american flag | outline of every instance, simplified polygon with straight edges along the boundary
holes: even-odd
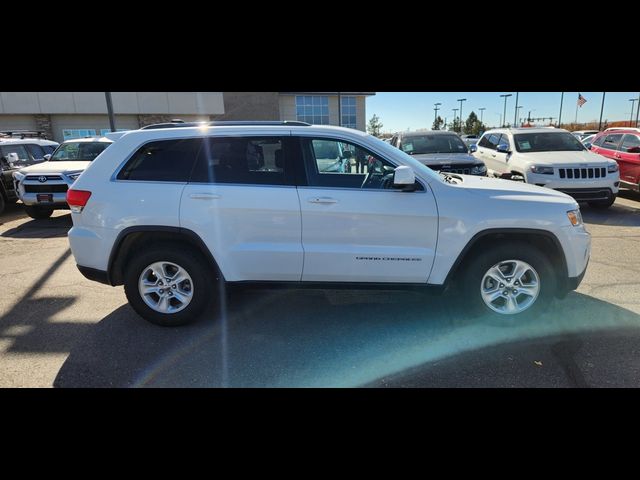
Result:
[[[582,107],[583,104],[587,102],[587,101],[579,92],[577,103],[578,107]]]

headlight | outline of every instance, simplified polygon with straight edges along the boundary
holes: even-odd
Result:
[[[575,209],[577,210],[572,210],[567,212],[567,216],[570,222],[573,226],[579,226],[583,224],[581,214],[579,209]]]
[[[534,165],[530,167],[532,173],[539,174],[548,174],[553,175],[554,171],[554,168],[549,166],[538,166]]]
[[[78,172],[76,173],[68,174],[67,176],[70,178],[75,181],[82,173],[83,172]]]
[[[26,175],[20,172],[21,171],[16,171],[14,172],[13,173],[13,178],[17,181],[19,182],[23,180]]]
[[[486,165],[482,164],[478,164],[471,168],[470,173],[473,175],[485,175],[487,171]]]
[[[612,163],[608,164],[608,168],[607,169],[608,173],[614,173],[618,171],[619,169],[617,162]]]

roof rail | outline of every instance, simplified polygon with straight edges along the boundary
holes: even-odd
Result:
[[[23,139],[27,137],[32,138],[41,138],[46,139],[45,132],[41,131],[27,130],[4,130],[0,132],[0,137],[7,137],[11,138],[15,137],[19,137]]]
[[[299,121],[224,121],[192,122],[188,122],[172,120],[171,122],[147,125],[139,129],[151,129],[174,128],[208,126],[277,126],[312,126],[308,123]]]
[[[609,131],[624,130],[628,130],[640,132],[640,128],[628,127],[611,127],[604,130],[605,131]]]

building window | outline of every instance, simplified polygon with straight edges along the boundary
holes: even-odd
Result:
[[[297,120],[313,124],[329,124],[329,119],[328,96],[296,96],[296,114]]]
[[[70,139],[87,137],[90,136],[96,136],[96,129],[63,129],[63,138],[65,141]]]
[[[349,128],[357,128],[356,123],[356,96],[341,96],[341,113],[342,117],[341,122],[341,126]]]

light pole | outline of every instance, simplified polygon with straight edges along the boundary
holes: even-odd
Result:
[[[462,103],[468,99],[465,98],[463,99],[458,99],[456,100],[460,102],[460,133],[462,133]]]
[[[483,123],[483,111],[487,108],[483,107],[479,109],[481,115],[480,122]]]
[[[116,131],[114,114],[113,109],[112,101],[111,92],[105,92],[105,96],[107,107],[110,126],[110,131],[115,132]]]
[[[605,96],[606,92],[603,92],[602,99],[600,116],[599,121],[599,125],[598,130],[601,130],[602,122],[603,110],[604,106]]]
[[[562,113],[563,101],[564,92],[561,92],[560,108],[558,120],[558,128],[561,128],[561,117]]]
[[[633,126],[632,125],[633,119],[633,114],[635,103],[635,102],[639,100],[635,98],[631,99],[628,100],[632,102],[631,112],[630,123],[629,127]]]
[[[454,113],[453,122],[454,130],[455,132],[455,126],[456,114],[458,111],[458,109],[452,109]]]
[[[515,111],[514,122],[514,126],[518,125],[517,124],[518,108],[519,110],[518,102],[519,92],[516,92],[515,105]]]
[[[636,129],[638,127],[638,123],[640,114],[640,95],[639,93],[638,101],[638,105],[636,113],[636,118],[635,125]]]
[[[436,124],[437,120],[437,113],[439,109],[439,106],[443,103],[436,103],[434,104],[435,108],[434,107],[435,112],[434,125]]]
[[[506,110],[507,98],[513,95],[511,94],[503,94],[499,96],[504,98],[504,108],[502,117],[501,126],[504,127],[506,122]]]

